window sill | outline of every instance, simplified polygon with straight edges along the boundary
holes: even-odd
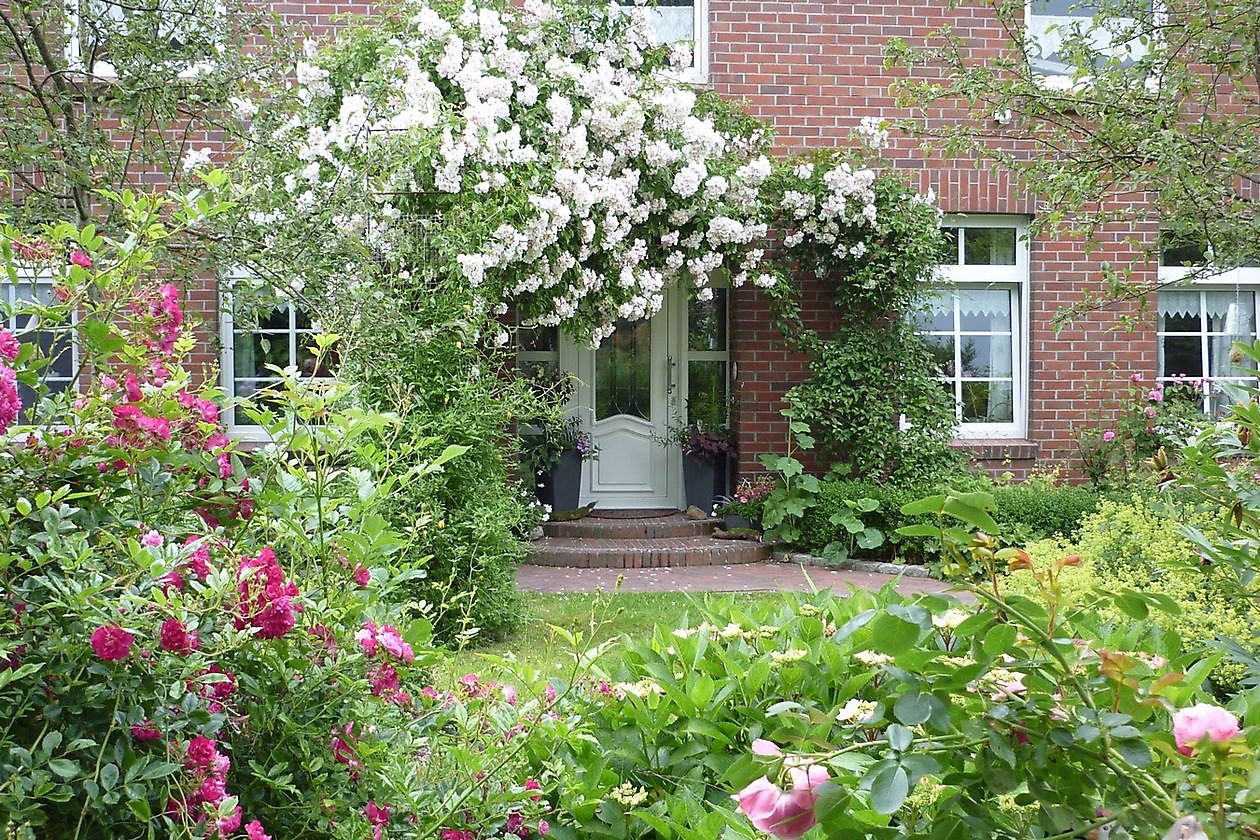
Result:
[[[1023,438],[1003,439],[955,439],[949,444],[956,449],[962,450],[977,460],[992,461],[1021,461],[1036,460],[1040,446],[1037,442]]]

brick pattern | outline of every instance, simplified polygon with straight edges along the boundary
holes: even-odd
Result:
[[[843,146],[863,116],[900,117],[887,90],[894,74],[883,67],[884,46],[890,38],[923,39],[944,24],[966,39],[977,58],[997,53],[1005,39],[987,3],[967,2],[954,6],[931,0],[890,0],[850,3],[797,0],[710,0],[710,86],[718,93],[744,102],[751,113],[770,122],[777,131],[779,153]],[[1032,243],[1029,438],[1036,446],[1036,458],[992,457],[984,447],[974,447],[978,460],[987,465],[1018,464],[1022,473],[1033,463],[1071,463],[1073,430],[1106,417],[1113,408],[1108,395],[1133,372],[1152,375],[1156,365],[1154,326],[1134,332],[1115,331],[1116,312],[1095,313],[1057,334],[1050,324],[1057,311],[1098,285],[1103,262],[1126,266],[1138,259],[1138,249],[1156,234],[1154,225],[1109,233],[1101,250],[1087,255],[1080,242],[1039,240]],[[757,471],[759,455],[784,448],[783,394],[806,374],[806,358],[787,351],[769,319],[769,303],[757,289],[740,289],[734,294],[732,343],[741,471]],[[1031,215],[1036,206],[1004,173],[970,160],[949,160],[921,151],[912,139],[896,136],[886,155],[919,191],[935,190],[946,212]],[[374,6],[364,0],[256,2],[277,15],[280,26],[292,37],[324,34],[339,25],[340,15],[370,13]],[[209,377],[218,363],[218,293],[212,278],[188,290],[188,313],[204,326],[193,364]],[[835,318],[826,289],[806,283],[806,315],[825,327]],[[211,147],[219,159],[230,153],[225,139],[213,130],[181,125],[191,147]],[[963,108],[939,107],[924,115],[933,125],[967,118]],[[1151,279],[1154,266],[1138,264],[1135,279]],[[145,182],[160,186],[160,175],[146,172]]]
[[[533,544],[525,562],[534,565],[585,568],[624,568],[629,569],[754,563],[770,559],[770,545],[740,540],[720,540],[710,537],[677,537],[653,539],[595,538],[571,538],[547,537]]]

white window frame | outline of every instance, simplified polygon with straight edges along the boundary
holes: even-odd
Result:
[[[220,386],[226,398],[233,400],[237,398],[235,368],[235,320],[231,292],[221,290],[219,312],[220,359]],[[236,408],[232,408],[225,426],[229,435],[236,439],[247,441],[270,441],[271,437],[263,427],[251,423],[238,421]],[[295,325],[297,306],[296,302],[288,301],[289,327],[284,334],[287,338],[290,363],[295,364],[298,357],[298,335],[315,335],[315,332],[298,331]],[[326,377],[312,377],[310,381],[320,382],[333,381]],[[267,386],[279,381],[278,377],[267,379]],[[253,334],[259,330],[250,330]]]
[[[0,292],[4,297],[4,303],[11,308],[20,299],[17,294],[19,287],[46,286],[51,290],[56,284],[56,276],[18,268],[17,275],[19,282],[18,286],[8,282],[0,283]],[[79,390],[82,386],[81,357],[77,329],[70,332],[70,353],[72,376],[68,377],[44,375],[43,380],[47,384],[50,380],[65,384],[64,390]],[[22,336],[19,332],[16,317],[0,314],[0,327],[8,330],[21,340]],[[78,313],[72,313],[70,323],[73,326],[78,324]],[[29,409],[30,405],[22,408]]]
[[[64,56],[68,69],[75,73],[82,73],[98,79],[112,80],[117,78],[117,71],[114,65],[107,61],[96,61],[91,68],[84,67],[83,42],[80,24],[80,12],[83,5],[94,0],[64,0],[65,24],[65,43]],[[200,74],[202,61],[193,61],[176,75],[181,79],[196,79]],[[220,15],[227,16],[226,0],[216,0],[214,5]],[[115,4],[110,4],[110,8],[118,8]],[[153,0],[159,4],[162,0]]]
[[[1212,414],[1212,386],[1219,381],[1256,386],[1258,381],[1253,377],[1216,377],[1211,371],[1208,336],[1223,336],[1218,332],[1211,332],[1208,328],[1206,301],[1202,296],[1205,291],[1230,291],[1253,295],[1253,342],[1260,333],[1260,266],[1246,266],[1204,275],[1205,266],[1163,266],[1161,254],[1157,277],[1161,291],[1195,291],[1200,293],[1200,326],[1198,333],[1159,330],[1159,307],[1156,299],[1155,326],[1157,345],[1157,364],[1156,379],[1166,385],[1181,384],[1194,377],[1179,378],[1162,370],[1163,360],[1162,343],[1165,336],[1184,337],[1195,337],[1199,338],[1203,393],[1200,407],[1205,413]]]
[[[709,78],[709,0],[693,0],[693,33],[694,39],[692,44],[693,62],[691,67],[676,73],[672,72],[668,75],[688,84],[708,84]],[[635,0],[614,0],[623,7],[633,7],[639,5]]]
[[[944,217],[939,225],[943,228],[1009,228],[1015,230],[1015,265],[963,265],[964,235],[957,238],[958,255],[956,265],[938,265],[934,287],[948,294],[961,289],[1008,289],[1014,292],[1011,319],[1012,337],[1012,385],[1013,421],[1008,423],[989,423],[961,422],[960,379],[958,372],[947,379],[955,384],[955,409],[958,420],[955,436],[958,440],[1026,439],[1029,398],[1030,256],[1027,217],[1006,215],[955,215]],[[958,303],[955,295],[954,328],[955,355],[960,354]]]
[[[1077,78],[1074,72],[1062,73],[1044,73],[1033,66],[1030,59],[1029,67],[1032,78],[1039,87],[1053,91],[1080,91],[1089,87],[1092,83],[1092,73]],[[1050,15],[1035,15],[1031,8],[1035,0],[1025,0],[1024,6],[1025,44],[1033,40],[1033,17],[1061,17]],[[1157,25],[1164,23],[1166,12],[1160,0],[1151,0],[1153,19]],[[1153,80],[1148,78],[1146,86],[1151,87]],[[1138,53],[1135,58],[1140,58],[1143,53]],[[1117,47],[1113,42],[1108,48]],[[1133,20],[1127,17],[1123,20]]]

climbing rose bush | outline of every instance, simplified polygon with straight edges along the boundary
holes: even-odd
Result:
[[[328,263],[335,271],[306,271],[299,284],[332,284],[328,297],[384,292],[393,274],[462,284],[483,310],[502,314],[512,307],[526,324],[560,325],[595,344],[611,333],[618,319],[645,319],[660,310],[667,285],[678,282],[711,297],[710,278],[723,272],[734,284],[774,285],[774,276],[762,267],[760,187],[772,173],[762,128],[719,99],[675,80],[671,50],[652,47],[645,9],[575,3],[430,3],[417,0],[345,33],[327,50],[310,49],[296,65],[294,90],[265,104],[253,124],[244,164],[250,181],[262,186],[249,205],[256,238]],[[370,272],[343,270],[348,259],[358,264],[361,244],[371,251]],[[303,248],[316,230],[320,253]]]

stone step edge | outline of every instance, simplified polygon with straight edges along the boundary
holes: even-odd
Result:
[[[806,553],[776,552],[774,556],[776,562],[793,563],[806,566],[845,570],[939,580],[940,578],[925,566],[856,559],[851,558],[841,561],[830,561],[824,558]]]

